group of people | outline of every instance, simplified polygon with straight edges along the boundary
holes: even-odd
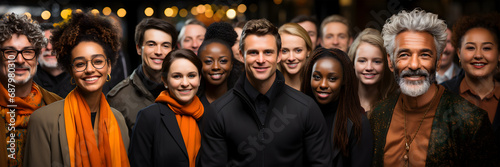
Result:
[[[306,16],[300,16],[278,28],[266,19],[251,20],[233,25],[226,23],[214,23],[208,26],[196,20],[188,20],[178,34],[173,24],[161,19],[145,18],[136,27],[134,36],[137,54],[142,57],[142,64],[120,82],[112,85],[114,65],[120,63],[120,32],[109,18],[89,13],[75,12],[69,19],[54,26],[44,33],[40,25],[23,15],[7,14],[0,21],[0,82],[0,114],[3,118],[0,125],[0,166],[266,166],[499,166],[500,116],[496,114],[499,109],[500,87],[497,76],[500,59],[500,24],[497,20],[498,13],[463,17],[450,29],[436,14],[416,9],[411,11],[402,11],[389,18],[381,31],[367,28],[354,38],[348,20],[338,15],[327,17],[321,24],[318,32],[316,20]],[[54,76],[54,84],[47,84],[39,77]],[[455,52],[460,60],[458,66],[452,62]],[[69,84],[56,82],[65,79]],[[58,90],[57,94],[45,89]]]

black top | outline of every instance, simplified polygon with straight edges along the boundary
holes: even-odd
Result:
[[[273,82],[271,88],[267,91],[265,95],[262,94],[253,87],[250,83],[246,77],[243,78],[245,78],[244,85],[244,90],[250,98],[251,99],[256,110],[257,111],[255,111],[262,125],[264,125],[265,120],[269,105],[271,98],[276,96],[277,92],[277,87],[276,83],[278,82]]]
[[[70,79],[71,81],[71,76],[66,72],[61,73],[57,76],[53,76],[49,73],[42,69],[39,64],[37,68],[37,70],[36,74],[33,79],[35,82],[37,84],[43,88],[51,92],[55,93],[61,97],[64,98],[75,88],[75,85],[72,85]]]
[[[140,66],[137,69],[138,73],[137,73],[144,85],[153,96],[154,97],[158,97],[160,93],[164,90],[165,90],[164,85],[163,83],[158,83],[154,81],[153,81],[146,77],[143,70],[142,65],[138,65]]]
[[[338,104],[338,100],[331,103],[324,105],[318,103],[319,106],[327,123],[329,133],[330,132],[332,132],[333,124],[335,117],[336,111],[337,113]]]
[[[97,112],[91,112],[91,118],[92,126],[94,129],[94,124]]]

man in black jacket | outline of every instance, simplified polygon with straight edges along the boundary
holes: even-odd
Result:
[[[329,166],[331,159],[331,145],[325,121],[317,104],[309,97],[286,85],[282,74],[275,69],[281,58],[279,51],[281,47],[281,41],[277,28],[265,19],[249,21],[243,29],[240,45],[240,55],[244,56],[246,73],[240,77],[235,86],[223,96],[212,103],[210,107],[206,108],[201,129],[202,133],[202,146],[200,152],[200,162],[203,167],[219,166]]]

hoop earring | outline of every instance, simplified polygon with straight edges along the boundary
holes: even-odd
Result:
[[[111,78],[110,74],[108,74],[108,76],[106,80],[106,82],[109,82]]]
[[[76,83],[73,77],[70,78],[70,83],[71,85],[75,85]]]

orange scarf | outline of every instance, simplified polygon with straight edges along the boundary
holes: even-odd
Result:
[[[92,125],[90,110],[86,101],[77,89],[75,89],[66,96],[64,104],[64,116],[69,150],[70,154],[71,166],[75,167],[84,166],[82,167],[99,166],[116,167],[129,166],[129,163],[127,155],[123,142],[120,128],[108,103],[105,98],[104,94],[101,94],[100,107],[98,123],[98,144],[97,144]]]
[[[190,167],[194,167],[196,159],[199,149],[201,145],[201,135],[196,121],[200,119],[204,112],[204,108],[202,104],[197,96],[195,96],[190,104],[183,105],[179,104],[176,100],[169,96],[168,90],[164,90],[156,99],[155,102],[162,102],[166,103],[169,107],[176,115],[176,119],[178,123],[188,154]]]

